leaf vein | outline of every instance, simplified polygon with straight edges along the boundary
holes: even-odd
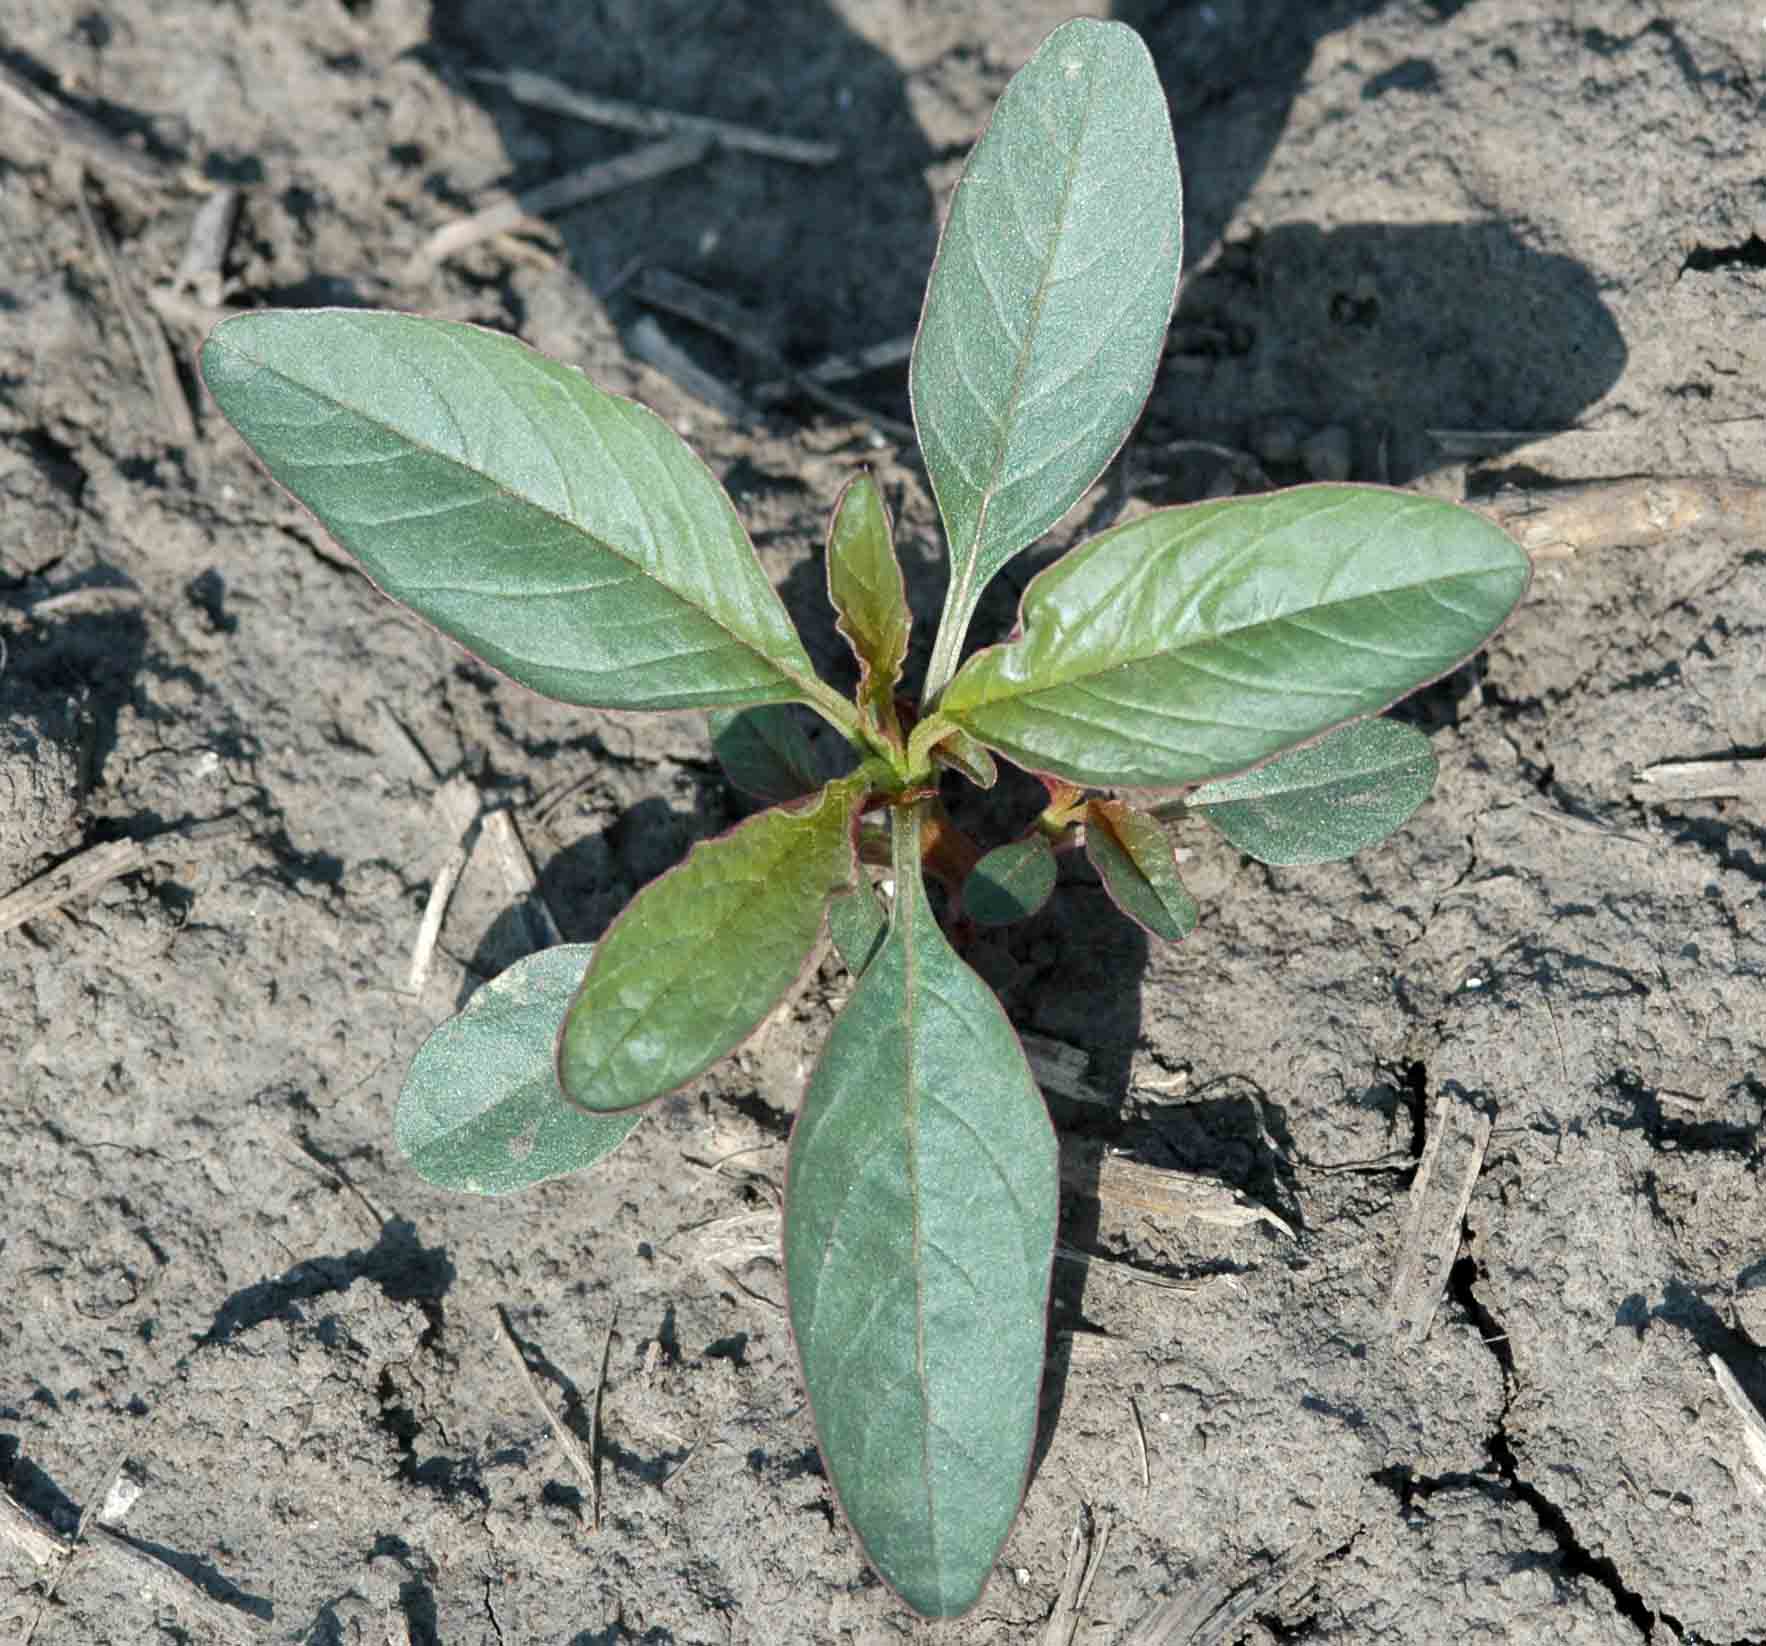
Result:
[[[989,1146],[987,1138],[961,1110],[943,1098],[927,1093],[927,1099],[930,1104],[940,1109],[973,1139],[978,1153],[991,1169],[1011,1202],[1014,1211],[1021,1222],[1028,1222],[1032,1217],[1010,1175],[999,1157]],[[952,1013],[960,1018],[966,1015],[957,1010]],[[945,1004],[952,1006],[947,997]]]

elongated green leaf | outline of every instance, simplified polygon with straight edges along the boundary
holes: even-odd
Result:
[[[830,1480],[872,1564],[909,1605],[928,1616],[954,1616],[975,1603],[1010,1528],[1021,1498],[1036,1428],[1050,1268],[1058,1207],[1056,1140],[1021,1048],[996,999],[939,933],[919,878],[915,857],[898,854],[895,911],[888,935],[835,1023],[795,1124],[790,1151],[784,1245],[792,1323]]]
[[[382,589],[520,683],[565,702],[619,708],[683,708],[833,696],[814,679],[812,666],[725,493],[700,461],[659,417],[510,338],[468,326],[393,313],[316,310],[251,312],[221,322],[202,351],[203,375],[219,406],[278,480],[308,507]]]
[[[838,615],[838,628],[849,643],[862,669],[858,700],[869,709],[873,724],[887,727],[895,724],[893,700],[908,646],[912,623],[901,570],[894,550],[892,524],[875,481],[868,472],[860,472],[843,488],[832,520],[827,550],[827,574],[830,599]]]
[[[1268,865],[1290,865],[1338,860],[1381,841],[1405,823],[1432,791],[1438,767],[1428,739],[1415,729],[1389,719],[1358,722],[1241,776],[1202,786],[1188,798],[1188,806],[1208,819],[1240,850]]]
[[[413,1060],[398,1101],[395,1120],[396,1144],[420,1176],[441,1187],[488,1195],[500,1195],[592,1165],[616,1148],[642,1119],[642,1113],[594,1116],[567,1104],[558,1086],[553,1051],[556,1033],[593,953],[591,945],[561,945],[523,958],[476,992],[461,1012],[436,1028]]]
[[[1102,471],[1131,428],[1151,387],[1177,290],[1182,234],[1181,185],[1166,99],[1150,57],[1136,33],[1122,25],[1079,18],[1055,30],[1007,87],[958,184],[939,247],[912,358],[910,385],[916,428],[949,539],[952,559],[949,605],[965,624],[981,588],[1010,557],[1058,520]]]
[[[818,941],[829,896],[851,884],[856,871],[853,812],[866,791],[864,779],[831,783],[816,800],[800,808],[763,811],[716,840],[702,843],[679,865],[643,889],[595,947],[595,956],[564,1022],[557,1049],[560,1086],[569,1100],[588,1110],[617,1111],[648,1101],[694,1078],[744,1040],[804,969]]]
[[[828,916],[831,939],[849,973],[856,978],[863,973],[886,935],[887,920],[876,891],[866,875],[861,874],[855,887],[849,892],[837,893],[829,903]]]
[[[811,747],[791,705],[775,704],[737,710],[713,710],[708,717],[713,750],[730,784],[747,794],[769,804],[793,801],[813,793],[822,786]]]
[[[964,881],[962,899],[965,912],[981,925],[1003,925],[1026,919],[1042,907],[1053,890],[1057,876],[1056,860],[1046,836],[1035,832],[1019,840],[990,850],[984,854]]]
[[[1199,907],[1181,880],[1172,844],[1163,826],[1154,818],[1119,801],[1092,798],[1086,809],[1085,841],[1088,858],[1100,876],[1107,893],[1123,912],[1153,935],[1169,942],[1180,941],[1194,929],[1199,919]]]
[[[1342,723],[1377,712],[1472,654],[1505,619],[1528,585],[1528,559],[1499,528],[1458,506],[1378,488],[1324,485],[1158,511],[1082,544],[1032,581],[1023,599],[1017,637],[970,658],[943,696],[941,713],[1020,765],[1095,787],[1176,787],[1235,773]]]

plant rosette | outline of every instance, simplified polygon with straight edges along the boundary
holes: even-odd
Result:
[[[1372,845],[1410,818],[1436,776],[1428,739],[1380,712],[1476,653],[1523,595],[1529,561],[1504,534],[1467,509],[1391,490],[1336,484],[1158,510],[1084,541],[1029,582],[1012,636],[963,658],[971,618],[986,583],[1075,504],[1124,442],[1150,391],[1176,295],[1181,254],[1181,183],[1165,98],[1146,48],[1127,26],[1081,19],[1057,29],[1008,85],[957,186],[932,272],[909,372],[915,426],[947,540],[950,581],[915,713],[900,694],[912,629],[889,516],[874,481],[861,475],[839,497],[826,545],[827,590],[859,671],[851,699],[820,680],[725,491],[661,418],[502,334],[405,314],[337,310],[248,312],[218,325],[201,358],[215,401],[260,458],[386,593],[515,681],[564,703],[620,710],[706,709],[725,771],[765,807],[645,887],[598,943],[533,954],[484,987],[415,1057],[396,1109],[397,1144],[428,1181],[498,1195],[595,1164],[631,1133],[645,1104],[695,1078],[743,1041],[808,968],[827,930],[856,980],[811,1077],[791,1135],[783,1240],[790,1318],[829,1480],[871,1565],[915,1612],[952,1617],[974,1605],[1013,1525],[1035,1442],[1058,1206],[1057,1140],[1007,1015],[941,926],[925,877],[942,881],[959,924],[1020,919],[1050,894],[1056,849],[1078,844],[1120,909],[1161,940],[1181,940],[1198,921],[1165,825],[1175,810],[1217,826],[1239,850],[1273,864],[1335,859]],[[982,853],[936,799],[945,772],[989,785],[1001,758],[1045,779],[1050,802],[1022,839]],[[824,782],[791,706],[819,714],[855,751],[850,774]],[[884,903],[866,868],[886,863],[894,890]]]

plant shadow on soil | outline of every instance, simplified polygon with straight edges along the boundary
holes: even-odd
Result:
[[[1136,443],[1205,438],[1242,446],[1260,418],[1348,426],[1353,477],[1405,481],[1441,464],[1431,429],[1486,430],[1481,456],[1507,449],[1500,431],[1564,427],[1619,377],[1626,350],[1586,268],[1530,249],[1505,223],[1286,225],[1221,245],[1235,211],[1265,170],[1320,39],[1381,8],[1385,0],[1344,0],[1296,10],[1278,0],[1227,0],[1208,6],[1120,0],[1113,12],[1146,38],[1172,101],[1186,190],[1187,281],[1173,336],[1192,339],[1210,390],[1199,404],[1193,374],[1165,371]],[[926,173],[961,154],[937,151],[920,130],[895,63],[818,4],[769,13],[763,48],[746,9],[609,2],[585,9],[556,0],[443,0],[434,16],[431,65],[496,113],[517,178],[534,181],[632,149],[635,139],[519,107],[473,71],[532,69],[583,90],[841,142],[842,160],[816,171],[725,151],[667,182],[616,194],[558,222],[573,267],[596,292],[620,284],[634,260],[685,274],[746,305],[784,358],[797,364],[908,333],[916,318],[939,222]],[[1062,1133],[1132,1146],[1153,1162],[1205,1170],[1293,1215],[1280,1107],[1230,1085],[1194,1100],[1173,1134],[1168,1118],[1124,1136],[1130,1060],[1140,1035],[1147,938],[1113,908],[1082,860],[1066,865],[1054,899],[1033,921],[979,938],[967,952],[1020,1026],[1081,1048],[1108,1106],[1052,1102]],[[692,816],[656,801],[549,863],[542,885],[567,910],[587,890],[593,915],[566,935],[591,940],[645,875],[620,870],[621,839],[667,840],[670,862],[744,813],[700,786]],[[1039,1463],[1065,1394],[1068,1332],[1084,1329],[1084,1262],[1057,1260]],[[831,627],[820,558],[800,564],[781,591],[824,673],[847,686],[852,663]],[[986,848],[1020,833],[1039,806],[1033,785],[1004,784],[990,796],[949,797]],[[983,600],[974,635],[985,642],[1009,631],[1024,584],[1073,540],[1061,531],[1052,545],[1019,557]],[[905,535],[901,547],[922,662],[944,582],[939,548]],[[1066,1178],[1062,1244],[1079,1254],[1098,1250],[1097,1168]],[[724,380],[746,385],[770,371],[673,318],[677,338]],[[1433,93],[1435,73],[1420,57],[1368,79],[1362,99]],[[1427,729],[1450,723],[1472,676],[1462,673],[1405,709]],[[1153,502],[1193,501],[1208,481],[1175,462],[1140,486]],[[899,367],[863,382],[860,397],[905,417],[905,373]],[[473,969],[497,970],[525,926],[516,910],[480,946]],[[609,299],[620,325],[642,312],[630,297]],[[1310,477],[1274,459],[1270,477],[1283,483]]]

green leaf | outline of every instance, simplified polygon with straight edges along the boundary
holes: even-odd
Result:
[[[590,1115],[568,1104],[558,1086],[553,1053],[555,1034],[594,950],[591,945],[560,945],[523,958],[477,991],[461,1011],[434,1030],[415,1056],[398,1100],[394,1134],[400,1151],[423,1178],[441,1187],[488,1195],[500,1195],[592,1165],[616,1148],[642,1119],[642,1114]]]
[[[1030,917],[1046,902],[1056,883],[1057,863],[1048,839],[1038,832],[996,848],[983,855],[964,881],[962,899],[965,913],[982,925],[1007,925]]]
[[[875,890],[867,876],[861,873],[858,883],[851,891],[836,894],[829,903],[828,914],[830,937],[843,963],[854,978],[862,975],[885,937],[887,919]]]
[[[981,744],[959,728],[953,727],[932,747],[931,754],[935,763],[949,766],[983,789],[991,789],[997,781],[998,773],[996,764],[990,752]]]
[[[1151,387],[1174,303],[1181,257],[1183,199],[1166,98],[1146,47],[1125,25],[1078,19],[1055,30],[1008,85],[957,186],[935,262],[912,358],[910,388],[917,432],[951,547],[951,585],[927,691],[933,695],[946,680],[981,587],[1017,552],[1061,517],[1105,467],[1130,430]]]
[[[939,712],[1018,764],[1091,787],[1176,787],[1236,773],[1342,723],[1376,713],[1474,653],[1509,614],[1528,584],[1529,560],[1503,532],[1466,508],[1380,488],[1326,485],[1161,510],[1087,541],[1032,580],[1022,601],[1018,636],[971,658],[945,692]]]
[[[868,709],[874,725],[889,727],[896,725],[893,699],[909,644],[911,621],[901,569],[894,550],[892,524],[873,477],[863,471],[846,484],[837,503],[830,530],[826,556],[829,597],[838,615],[837,627],[849,643],[860,666],[859,703]]]
[[[712,710],[709,717],[712,748],[729,782],[744,793],[769,804],[789,802],[812,794],[823,785],[810,744],[791,705],[777,704],[753,708]]]
[[[834,1025],[795,1124],[790,1150],[784,1248],[792,1323],[829,1479],[873,1566],[910,1607],[928,1616],[955,1616],[977,1599],[1017,1513],[1036,1431],[1050,1269],[1059,1207],[1055,1137],[1021,1047],[996,998],[940,934],[920,881],[917,840],[897,834],[895,910],[887,937]]]
[[[1199,907],[1181,880],[1170,837],[1158,820],[1121,802],[1094,798],[1086,806],[1085,849],[1109,896],[1125,914],[1155,936],[1169,942],[1180,941],[1194,929],[1199,919]]]
[[[627,709],[670,709],[799,699],[840,703],[814,670],[722,487],[661,418],[506,336],[468,326],[394,313],[319,310],[253,312],[224,320],[202,349],[203,376],[220,407],[278,480],[309,508],[383,591],[522,684],[567,703]]]
[[[593,1111],[617,1111],[648,1101],[696,1077],[746,1038],[805,969],[819,940],[828,898],[855,877],[854,810],[866,792],[864,779],[831,783],[815,801],[796,809],[777,808],[755,815],[727,834],[696,846],[685,861],[644,888],[602,938],[558,1039],[559,1084],[570,1101]]]
[[[1240,850],[1268,865],[1289,865],[1339,860],[1382,840],[1404,824],[1433,790],[1438,765],[1428,739],[1410,726],[1383,719],[1355,723],[1240,776],[1203,786],[1188,798],[1186,805],[1208,819]]]

